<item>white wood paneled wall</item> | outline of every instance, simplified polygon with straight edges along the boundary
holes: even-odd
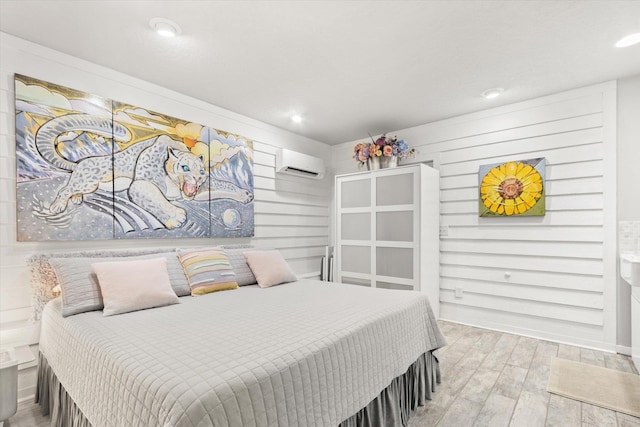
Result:
[[[260,247],[279,249],[297,274],[303,277],[319,275],[321,257],[328,242],[329,208],[332,177],[328,176],[320,181],[275,173],[275,155],[277,148],[284,147],[327,159],[330,148],[326,145],[131,77],[16,38],[3,33],[1,39],[0,82],[0,323],[5,332],[15,323],[21,323],[30,317],[31,294],[26,259],[33,254],[41,252],[133,247],[166,247],[225,244],[250,244]],[[241,135],[254,140],[255,222],[255,239],[201,239],[63,242],[17,243],[16,238],[14,100],[13,73],[20,73],[147,108]]]
[[[325,246],[328,245],[329,205],[332,179],[328,176],[321,180],[316,180],[275,173],[275,162],[276,146],[255,141],[254,145],[255,227],[255,236],[250,243],[260,247],[279,249],[293,270],[301,277],[315,277],[320,275],[321,258],[325,252]],[[233,239],[225,239],[232,244]]]
[[[392,132],[418,149],[416,161],[434,160],[440,171],[440,225],[448,230],[440,243],[440,282],[441,318],[455,321],[549,339],[611,350],[615,348],[616,219],[615,172],[616,85],[611,82],[399,131]],[[546,215],[542,217],[478,218],[478,171],[481,164],[539,157],[546,157]],[[354,143],[349,142],[334,149],[336,174],[356,169],[351,156]],[[463,298],[455,298],[455,288],[463,288]]]

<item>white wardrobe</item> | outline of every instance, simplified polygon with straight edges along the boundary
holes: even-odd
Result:
[[[414,290],[427,293],[437,319],[439,315],[439,171],[422,164],[405,166],[336,176],[336,226],[334,280],[345,283],[381,288]]]

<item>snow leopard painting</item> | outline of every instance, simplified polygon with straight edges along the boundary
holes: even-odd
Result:
[[[250,237],[254,234],[253,211],[253,161],[252,142],[242,137],[190,122],[21,75],[15,75],[16,108],[17,212],[19,241],[206,237]]]

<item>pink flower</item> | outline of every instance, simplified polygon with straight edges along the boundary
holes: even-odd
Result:
[[[375,140],[371,137],[371,142],[362,142],[355,145],[353,158],[358,162],[362,164],[366,162],[368,158],[373,158],[381,156],[389,157],[393,156],[397,156],[401,158],[409,157],[414,155],[415,149],[409,147],[405,140],[400,140],[395,136],[391,137],[387,137],[385,133]]]

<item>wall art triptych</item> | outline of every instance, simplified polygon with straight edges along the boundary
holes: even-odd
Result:
[[[254,195],[252,142],[246,138],[209,127],[32,78],[15,74],[18,241],[79,240],[145,238],[234,237],[249,237],[254,235]]]

